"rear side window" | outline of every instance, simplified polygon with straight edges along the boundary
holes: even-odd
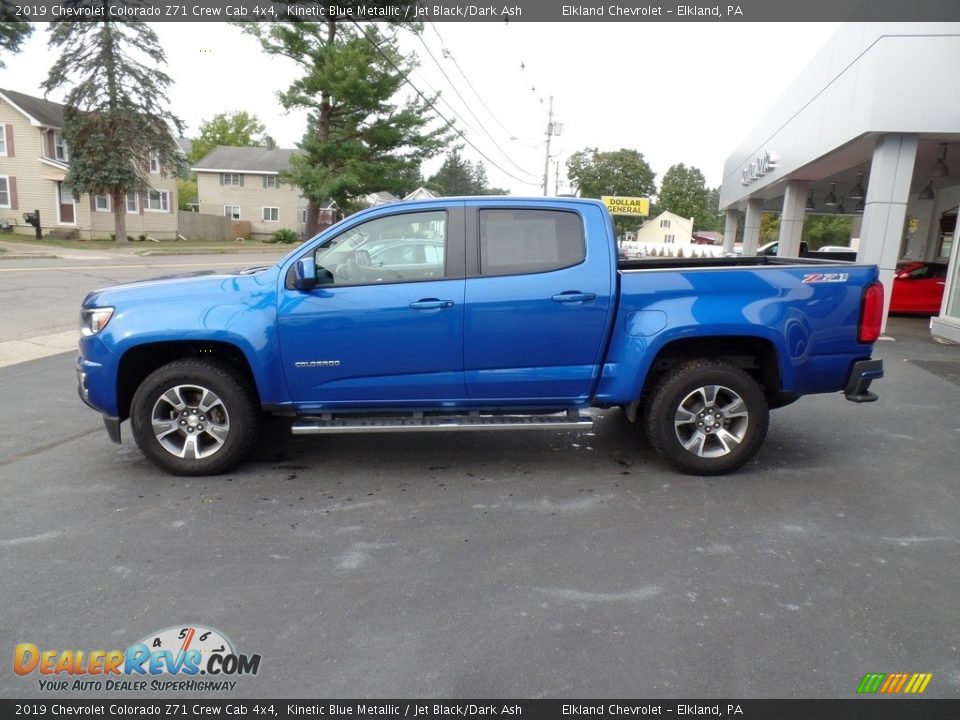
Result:
[[[486,209],[479,212],[480,275],[502,275],[547,272],[577,265],[585,260],[585,246],[582,222],[576,213],[562,211],[522,209]]]

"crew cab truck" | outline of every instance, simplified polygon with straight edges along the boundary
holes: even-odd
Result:
[[[883,294],[876,266],[772,257],[618,260],[612,220],[600,201],[574,198],[482,198],[444,198],[377,206],[351,216],[301,245],[277,264],[230,273],[199,274],[120,285],[91,292],[83,302],[77,367],[81,399],[102,414],[110,437],[119,443],[121,422],[129,418],[133,436],[145,456],[168,472],[185,476],[221,473],[239,464],[255,443],[264,413],[290,416],[296,434],[590,428],[589,408],[622,407],[629,420],[642,424],[655,450],[684,472],[707,475],[731,472],[752,458],[767,435],[768,411],[808,394],[842,392],[855,403],[876,400],[869,383],[883,374],[882,361],[870,358],[882,318]]]

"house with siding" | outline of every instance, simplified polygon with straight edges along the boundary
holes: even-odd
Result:
[[[33,234],[35,229],[24,221],[23,214],[39,210],[43,231],[87,239],[107,238],[115,231],[111,196],[77,194],[64,182],[69,168],[69,149],[62,136],[63,105],[15,91],[0,89],[0,226],[25,234]],[[177,233],[176,176],[165,175],[157,162],[151,163],[149,188],[144,192],[128,194],[125,201],[127,234],[134,237],[143,234],[156,239],[174,239]]]
[[[302,235],[306,226],[307,201],[297,187],[280,181],[280,174],[290,169],[291,157],[303,151],[272,146],[248,147],[218,146],[191,168],[197,177],[199,213],[223,215],[237,221],[250,221],[250,236],[256,239],[264,239],[280,228],[291,228]],[[332,223],[332,211],[321,210],[321,228]]]

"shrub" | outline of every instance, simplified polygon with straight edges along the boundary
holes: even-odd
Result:
[[[272,233],[271,237],[266,241],[269,243],[278,243],[289,244],[297,242],[299,240],[299,236],[297,232],[288,228],[281,228]]]

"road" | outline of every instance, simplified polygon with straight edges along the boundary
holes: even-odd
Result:
[[[239,652],[263,656],[258,675],[238,678],[233,692],[191,693],[195,697],[851,697],[866,672],[932,672],[927,697],[960,695],[960,650],[956,632],[960,591],[960,500],[956,468],[960,387],[927,369],[954,367],[960,348],[939,346],[923,334],[923,320],[890,323],[896,341],[877,345],[888,367],[879,403],[857,406],[837,396],[811,397],[773,413],[768,441],[753,463],[731,477],[705,479],[682,476],[665,467],[619,411],[603,412],[594,433],[551,432],[291,438],[280,425],[269,429],[247,465],[223,477],[188,479],[165,476],[144,460],[127,436],[121,446],[110,444],[97,417],[76,398],[72,354],[57,354],[0,368],[0,482],[3,488],[0,541],[0,626],[3,632],[0,697],[84,697],[84,692],[43,694],[37,673],[21,678],[10,672],[14,644],[30,642],[43,649],[122,649],[165,628],[201,625],[222,630]],[[0,290],[7,308],[3,337],[13,338],[38,317],[45,332],[72,327],[77,301],[89,287],[162,268],[54,268],[51,261],[22,272],[0,272]],[[136,697],[132,692],[99,692],[93,696]]]
[[[16,311],[14,321],[0,323],[0,367],[61,352],[75,347],[81,300],[90,290],[108,285],[164,275],[206,269],[223,270],[274,262],[285,254],[282,250],[275,253],[255,253],[196,256],[142,256],[116,253],[101,256],[94,252],[68,251],[68,258],[6,259],[0,263],[0,307]]]

